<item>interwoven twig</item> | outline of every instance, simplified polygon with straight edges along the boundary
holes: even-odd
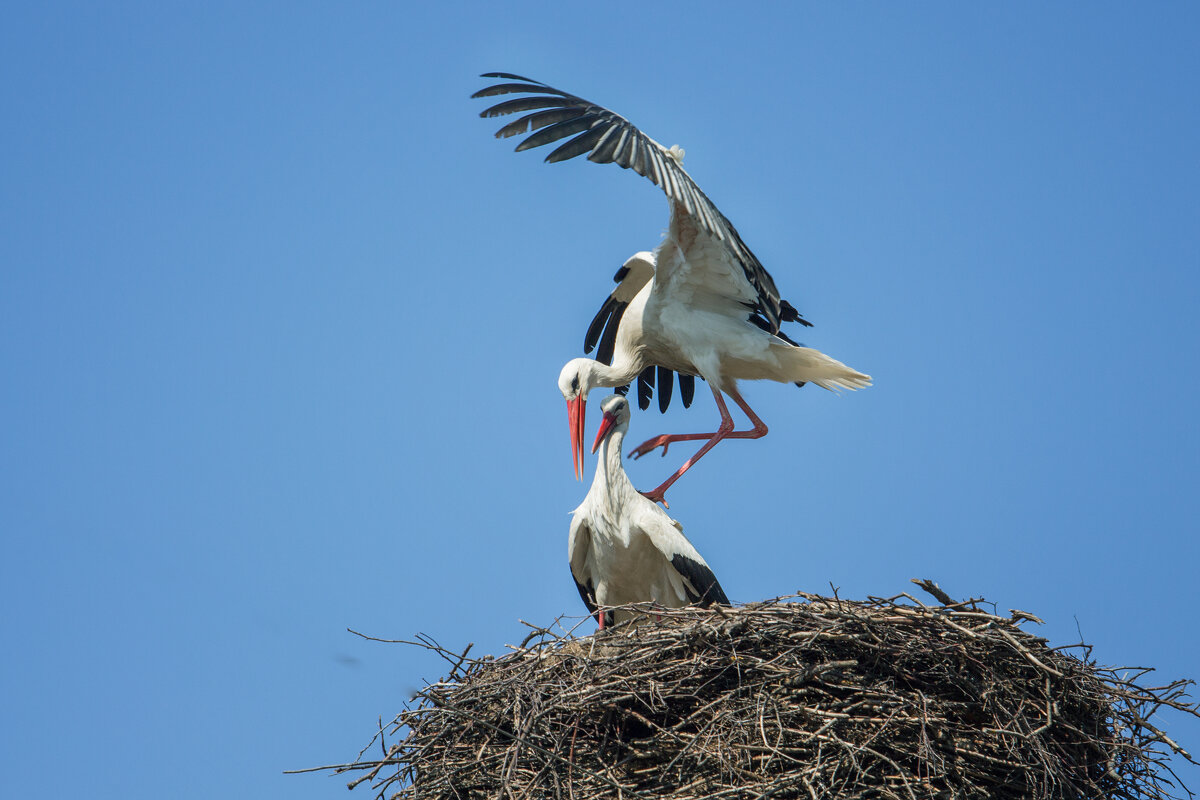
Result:
[[[468,659],[425,638],[418,644],[438,651],[456,666],[449,678],[420,691],[411,705],[377,734],[381,755],[326,769],[365,772],[350,787],[369,781],[379,798],[729,798],[733,800],[855,798],[1162,798],[1192,796],[1168,768],[1169,754],[1192,758],[1148,720],[1162,706],[1200,715],[1186,699],[1187,680],[1149,688],[1138,683],[1149,670],[1127,673],[1091,664],[1087,647],[1055,648],[1018,627],[1032,615],[998,616],[981,609],[978,601],[928,608],[907,595],[861,602],[805,594],[730,609],[649,609],[645,622],[578,639],[537,627],[521,647],[501,658]],[[403,737],[384,747],[388,735]]]

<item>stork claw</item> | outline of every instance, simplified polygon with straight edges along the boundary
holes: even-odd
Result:
[[[663,491],[658,489],[647,492],[640,492],[638,493],[655,503],[661,503],[664,507],[669,509],[669,505],[665,499]]]
[[[662,447],[662,456],[666,456],[670,443],[675,440],[668,434],[663,434],[648,440],[629,452],[628,457],[636,460],[643,456],[648,454],[658,447]]]

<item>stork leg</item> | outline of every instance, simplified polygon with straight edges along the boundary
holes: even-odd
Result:
[[[727,438],[756,439],[766,435],[768,428],[743,399],[734,387],[727,392],[752,422],[754,427],[744,431],[735,431],[733,422],[720,391],[711,386],[721,417],[721,422],[717,431],[713,433],[662,435],[649,440],[631,452],[630,456],[636,459],[659,446],[664,447],[664,455],[669,444],[680,441],[691,441],[707,439],[706,443],[696,454],[686,461],[680,469],[654,490],[641,493],[652,501],[660,502],[669,507],[664,498],[665,491],[713,447],[721,440]]]
[[[743,431],[732,431],[732,419],[728,414],[718,389],[713,389],[718,406],[722,413],[722,430],[728,420],[730,430],[722,435],[721,430],[713,433],[679,434],[665,434],[649,439],[627,454],[635,460],[661,446],[665,457],[670,443],[682,441],[710,440],[715,437],[726,438],[740,438],[757,439],[767,434],[768,428],[749,406],[735,389],[728,392],[729,394],[752,422],[754,427]]]

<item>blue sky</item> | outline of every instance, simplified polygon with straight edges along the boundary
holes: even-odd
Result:
[[[743,390],[772,432],[760,441],[723,443],[669,493],[672,509],[736,602],[839,586],[843,597],[898,594],[914,576],[1041,615],[1056,645],[1087,639],[1101,663],[1158,666],[1162,679],[1199,676],[1196,492],[1200,455],[1196,416],[1200,245],[1200,52],[1193,41],[1200,14],[1192,4],[990,5],[775,5],[733,13],[725,3],[639,6],[340,4],[41,4],[9,9],[0,28],[0,415],[0,595],[4,641],[0,796],[57,796],[69,787],[96,797],[345,796],[342,778],[282,775],[282,770],[347,760],[441,663],[421,651],[360,641],[346,627],[393,639],[427,633],[449,647],[499,654],[532,623],[583,612],[564,560],[568,516],[587,489],[572,479],[564,405],[554,383],[627,255],[656,246],[668,216],[659,190],[630,172],[580,161],[552,166],[492,138],[496,123],[478,119],[480,71],[514,70],[612,107],[662,142],[686,147],[688,169],[772,273],[783,294],[816,324],[801,339],[874,376],[874,388],[843,396],[764,383]],[[635,414],[629,439],[711,428],[718,414],[703,391],[690,411]],[[631,465],[634,482],[650,488],[676,468],[687,449]],[[1176,715],[1162,720],[1171,734],[1200,750],[1200,725]]]

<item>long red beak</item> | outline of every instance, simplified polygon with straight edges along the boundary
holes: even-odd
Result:
[[[575,479],[583,479],[584,437],[586,398],[579,396],[574,399],[567,401],[571,443],[574,466]]]
[[[594,455],[601,443],[616,423],[615,415],[606,412],[604,415],[591,451]]]

